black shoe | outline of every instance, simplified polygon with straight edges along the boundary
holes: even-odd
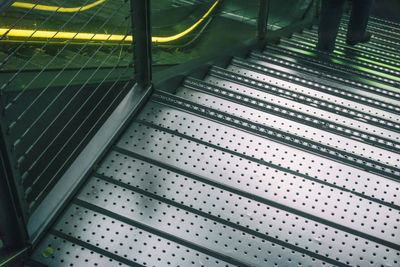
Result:
[[[372,37],[372,34],[370,32],[366,32],[363,37],[360,41],[362,43],[366,43],[370,41]]]
[[[334,49],[334,46],[330,45],[323,45],[317,44],[316,49],[318,52],[327,53],[332,53]]]
[[[316,51],[320,53],[322,53],[329,54],[333,52],[333,50],[331,49],[323,49],[317,48]]]
[[[365,43],[369,42],[372,36],[373,35],[369,32],[366,32],[362,38],[358,40],[355,40],[347,39],[346,42],[348,45],[353,46],[359,43]]]

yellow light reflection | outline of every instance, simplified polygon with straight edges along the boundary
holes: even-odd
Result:
[[[73,12],[84,11],[96,6],[106,1],[107,0],[98,0],[89,5],[78,7],[74,7],[68,8],[55,6],[43,5],[37,5],[30,3],[18,2],[14,2],[11,6],[13,7],[31,9],[44,11],[48,11],[55,12],[55,11],[60,12],[69,12],[69,13]]]
[[[107,40],[114,41],[120,41],[124,39],[124,35],[120,35],[114,34],[115,35],[105,34],[82,33],[70,32],[44,31],[26,30],[14,29],[8,30],[10,29],[0,28],[0,35],[7,33],[7,37],[23,37],[42,38],[51,39],[49,38],[58,39],[65,39],[84,40],[103,41]],[[127,41],[132,41],[132,36],[127,36],[125,39]]]
[[[127,36],[125,39],[125,35],[113,34],[107,34],[82,33],[70,32],[44,31],[13,29],[0,28],[0,35],[5,35],[8,37],[24,37],[54,39],[65,39],[82,40],[105,41],[121,41],[132,42],[132,36]],[[214,9],[221,0],[217,0],[205,14],[195,23],[184,31],[178,34],[170,36],[160,37],[152,37],[152,42],[157,43],[164,43],[173,41],[183,37],[188,34],[196,28]]]
[[[152,37],[152,41],[158,43],[156,42],[161,43],[168,42],[176,40],[186,35],[192,31],[209,15],[219,2],[221,0],[217,0],[211,7],[203,16],[203,17],[190,27],[184,31],[178,34],[172,36],[166,37]]]

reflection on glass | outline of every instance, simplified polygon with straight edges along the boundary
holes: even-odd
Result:
[[[249,1],[233,0],[216,1],[212,0],[203,1],[197,0],[173,0],[164,2],[152,1],[152,33],[153,37],[170,35],[175,36],[196,24],[196,27],[179,38],[166,43],[153,42],[153,64],[156,66],[155,71],[160,67],[181,64],[194,59],[205,57],[241,43],[248,40],[256,38],[256,23],[258,12],[259,0],[253,0]]]

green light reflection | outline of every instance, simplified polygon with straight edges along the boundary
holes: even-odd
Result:
[[[357,80],[368,85],[384,89],[390,91],[397,92],[397,94],[400,90],[399,88],[396,88],[388,85],[382,84],[378,82],[373,81],[364,79],[362,78],[357,78]]]
[[[376,62],[376,61],[361,57],[355,57],[355,59],[357,59],[361,61],[363,61],[376,65],[381,66],[387,68],[394,69],[392,70],[400,71],[400,68],[399,68],[385,64],[380,62]]]
[[[315,57],[316,55],[315,53],[299,49],[290,47],[286,47],[286,49],[288,49],[292,51],[300,53],[306,55]]]
[[[398,71],[400,71],[400,68],[399,68],[382,63],[372,60],[362,57],[357,56],[353,58],[355,59],[373,64],[379,66],[391,69]],[[298,40],[299,43],[315,48],[316,46],[316,44],[300,40]],[[336,54],[344,56],[347,54],[336,49],[333,52]]]
[[[330,61],[344,66],[348,66],[353,68],[359,70],[378,76],[383,78],[390,79],[396,81],[400,81],[400,78],[389,74],[384,73],[374,70],[364,67],[352,64],[347,64],[341,60],[330,58]],[[360,57],[356,57],[356,59],[364,61],[378,65],[381,65],[376,62],[371,60],[371,62],[367,61],[369,59],[362,58]],[[311,47],[315,48],[315,44],[303,41],[298,41],[298,42]],[[334,49],[334,53],[341,55],[344,55],[344,53]],[[301,53],[305,54],[306,52],[307,51],[302,51]],[[385,66],[385,64],[381,63],[381,64]],[[315,54],[312,55],[315,56]]]

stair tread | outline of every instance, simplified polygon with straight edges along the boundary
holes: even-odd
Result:
[[[310,266],[398,265],[400,236],[400,92],[396,78],[398,65],[382,58],[381,63],[370,67],[375,73],[314,58],[312,45],[297,43],[316,36],[312,30],[276,45],[268,45],[263,52],[253,51],[245,58],[234,57],[226,66],[212,66],[203,78],[186,77],[173,94],[156,90],[140,112],[108,152],[36,249],[32,257],[35,261],[50,265],[62,262],[62,267],[85,260],[109,266],[259,266],[300,264]],[[48,247],[57,248],[54,258],[44,258],[42,252]],[[343,61],[360,66],[368,67],[359,59]],[[371,58],[380,54],[371,51],[363,58]],[[339,53],[335,58],[342,60]]]

